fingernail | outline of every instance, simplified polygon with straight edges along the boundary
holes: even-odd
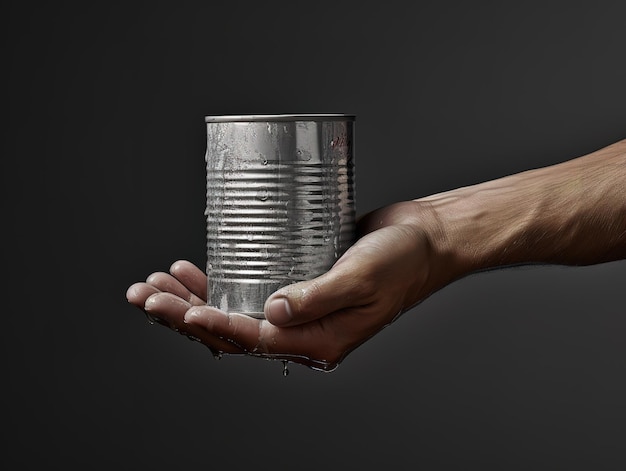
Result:
[[[127,301],[130,302],[131,298],[135,299],[138,295],[138,291],[134,284],[127,289],[126,294]]]
[[[154,307],[157,303],[157,299],[158,293],[154,293],[147,298],[144,303],[144,309],[149,310]]]
[[[184,322],[187,323],[197,323],[202,320],[202,316],[198,310],[190,309],[185,313],[184,318]]]
[[[275,325],[280,325],[285,324],[292,320],[293,317],[291,308],[288,302],[287,298],[282,297],[278,297],[270,301],[267,307],[266,318],[269,322]]]

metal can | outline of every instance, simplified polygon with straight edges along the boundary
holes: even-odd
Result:
[[[314,278],[329,270],[355,239],[354,132],[355,115],[337,114],[283,114],[279,115],[205,116],[207,132],[206,163],[206,195],[208,304],[228,312],[242,313],[257,318],[263,318],[264,301],[276,290],[289,284]]]

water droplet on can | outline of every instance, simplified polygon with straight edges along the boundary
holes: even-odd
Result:
[[[298,148],[296,151],[296,156],[297,154],[298,159],[302,160],[307,161],[311,160],[312,156],[310,152],[305,149]]]

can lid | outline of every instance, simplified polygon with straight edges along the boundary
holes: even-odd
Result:
[[[229,115],[205,116],[205,120],[207,123],[212,122],[248,122],[301,121],[338,121],[355,120],[355,115],[351,114],[331,113],[325,114],[320,113],[316,114],[278,114],[256,115]]]

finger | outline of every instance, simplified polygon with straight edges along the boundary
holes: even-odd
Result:
[[[151,295],[162,292],[157,287],[145,282],[133,284],[127,291],[126,295],[129,302],[143,311],[151,323],[158,323],[169,327],[168,323],[152,315],[146,311],[145,306],[146,301]]]
[[[147,313],[162,320],[172,329],[180,333],[194,338],[200,341],[214,351],[228,353],[243,353],[243,350],[232,343],[222,339],[202,328],[196,325],[185,323],[185,313],[192,307],[189,303],[177,296],[170,293],[157,293],[152,295],[146,300],[145,309]]]
[[[140,282],[132,285],[127,289],[126,296],[127,300],[132,304],[142,309],[144,308],[146,300],[150,295],[160,292],[160,290],[154,286],[150,284],[144,282]]]
[[[229,339],[245,350],[247,354],[277,359],[285,359],[327,370],[333,365],[337,364],[344,355],[344,351],[332,329],[324,329],[320,322],[315,322],[301,326],[285,328],[275,326],[265,320],[257,319],[241,314],[232,313],[228,314],[217,309],[207,306],[190,308],[185,315],[185,321],[189,324],[199,325],[218,337]]]
[[[227,339],[248,353],[267,352],[267,347],[264,340],[260,338],[259,331],[261,320],[242,314],[232,313],[225,313],[225,312],[210,306],[195,306],[187,311],[184,319],[187,324],[201,327],[211,334],[220,338]]]
[[[178,260],[171,265],[170,269],[170,273],[178,280],[192,293],[199,298],[202,302],[196,305],[206,304],[207,296],[207,277],[206,273],[190,262],[185,260]]]
[[[346,261],[333,267],[330,271],[312,280],[296,283],[283,288],[272,294],[266,301],[264,309],[266,319],[273,324],[279,326],[292,326],[312,321],[345,308],[365,305],[371,301],[371,281],[355,263],[358,258],[353,257],[350,261]]]
[[[168,273],[161,272],[157,272],[152,274],[147,278],[146,282],[162,292],[167,292],[175,295],[193,305],[201,305],[206,303],[188,289],[176,278]]]

